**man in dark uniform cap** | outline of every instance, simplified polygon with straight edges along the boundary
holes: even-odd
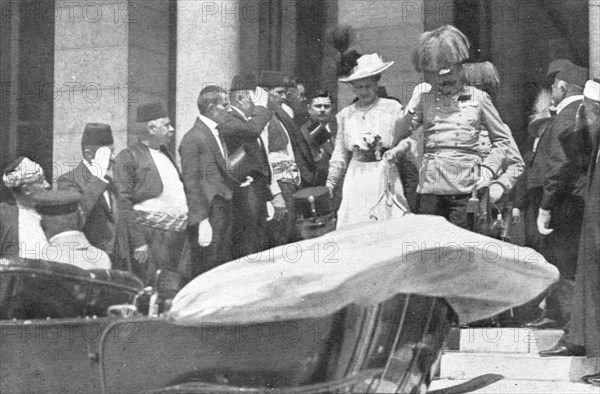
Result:
[[[560,144],[559,135],[574,125],[577,110],[583,98],[583,87],[587,79],[588,70],[568,62],[562,61],[549,72],[550,77],[554,76],[554,82],[552,86],[552,99],[556,114],[538,142],[535,159],[532,165],[532,173],[537,174],[542,181],[543,190],[537,222],[539,232],[542,236],[541,245],[541,252],[547,260],[558,268],[561,275],[560,281],[552,286],[546,299],[546,306],[543,316],[529,325],[535,328],[560,328],[568,322],[570,313],[577,262],[578,249],[584,206],[585,171],[571,166]]]
[[[85,223],[82,231],[91,244],[107,253],[117,266],[122,266],[115,259],[116,226],[118,210],[117,205],[116,188],[112,179],[111,163],[113,159],[114,142],[110,125],[102,123],[89,123],[85,126],[81,142],[83,159],[76,168],[60,177],[58,183],[58,190],[76,190],[82,194],[80,203],[83,211]]]
[[[171,154],[167,149],[173,136],[174,130],[167,115],[160,102],[139,105],[137,112],[137,121],[146,125],[139,141],[120,152],[115,159],[115,183],[117,187],[119,216],[117,235],[119,242],[119,257],[125,259],[129,264],[129,268],[145,281],[151,280],[152,275],[159,269],[165,269],[176,272],[184,265],[187,257],[185,246],[185,229],[187,225],[187,202],[180,174]]]
[[[108,255],[102,250],[93,246],[82,231],[84,220],[83,212],[79,206],[81,195],[77,190],[54,190],[37,194],[35,198],[37,209],[42,216],[41,224],[49,241],[49,245],[44,251],[44,260],[74,265],[83,269],[111,269],[111,261]]]

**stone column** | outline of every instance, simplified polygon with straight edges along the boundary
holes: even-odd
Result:
[[[600,78],[600,0],[589,0],[589,37],[590,57],[589,62],[590,78]]]
[[[227,90],[235,74],[239,72],[240,21],[244,11],[243,7],[245,3],[233,0],[215,1],[179,0],[177,4],[177,53],[176,112],[176,129],[177,146],[186,132],[192,127],[198,115],[197,98],[200,91],[207,85],[216,84]]]
[[[128,29],[130,23],[143,23],[136,19],[128,2],[115,2],[111,0],[101,0],[88,3],[56,2],[55,22],[54,113],[53,127],[54,133],[53,158],[54,166],[54,179],[68,171],[81,160],[81,138],[85,124],[89,122],[101,122],[110,124],[112,129],[117,151],[126,146],[127,138],[127,124],[128,42]]]

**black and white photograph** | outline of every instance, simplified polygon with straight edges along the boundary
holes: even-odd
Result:
[[[299,394],[342,393],[459,394],[600,393],[600,0],[0,0],[0,393],[190,393]]]

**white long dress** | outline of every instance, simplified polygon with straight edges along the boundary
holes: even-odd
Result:
[[[384,161],[360,161],[356,150],[360,149],[364,150],[368,149],[364,138],[380,136],[382,148],[392,148],[397,122],[403,116],[401,104],[394,100],[379,98],[367,112],[357,109],[356,103],[350,105],[341,110],[337,115],[338,131],[335,148],[330,164],[330,171],[337,170],[345,171],[342,200],[338,215],[338,229],[349,225],[368,221],[371,208],[376,205],[384,190],[384,173],[389,170],[389,181],[393,184],[394,192],[399,201],[405,202],[402,185],[396,165],[389,165]]]

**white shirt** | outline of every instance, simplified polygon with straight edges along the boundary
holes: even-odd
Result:
[[[565,107],[574,102],[579,100],[583,100],[584,96],[582,95],[573,95],[575,96],[570,96],[562,100],[556,107],[556,113],[559,114]]]
[[[180,179],[176,168],[169,158],[161,151],[149,148],[150,153],[158,170],[163,186],[162,192],[158,197],[146,200],[134,206],[134,210],[139,210],[149,212],[164,212],[174,216],[187,214],[188,210],[183,184]]]
[[[19,256],[23,258],[38,259],[43,258],[43,252],[47,247],[48,241],[44,232],[41,227],[41,215],[33,209],[20,204],[17,201],[18,213],[18,226],[19,248]]]
[[[202,122],[209,128],[216,140],[220,150],[224,158],[225,158],[225,151],[223,146],[222,145],[221,140],[219,136],[219,132],[217,128],[218,124],[212,120],[200,114],[199,117]]]
[[[83,233],[79,231],[73,230],[54,235],[50,240],[49,246],[45,251],[45,260],[74,265],[84,269],[111,269],[111,262],[109,256],[103,251],[91,245]]]

